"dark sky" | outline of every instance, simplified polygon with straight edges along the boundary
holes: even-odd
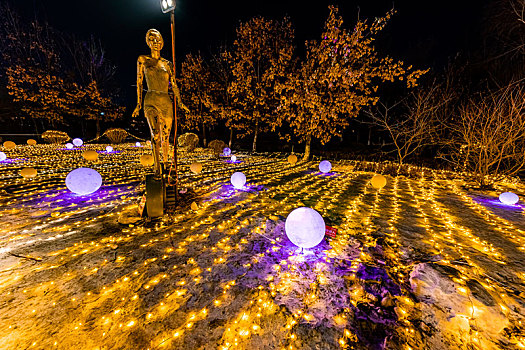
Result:
[[[330,4],[338,5],[348,27],[352,26],[359,11],[361,18],[371,18],[381,16],[393,6],[398,11],[385,31],[380,46],[381,51],[421,68],[428,67],[439,69],[446,63],[448,57],[452,57],[459,51],[473,50],[478,44],[484,6],[489,0],[442,0],[438,1],[402,0],[396,2],[381,0],[300,1],[296,0],[237,0],[221,1],[199,0],[178,0],[176,12],[176,47],[178,66],[186,53],[200,51],[204,56],[220,44],[231,44],[238,23],[257,15],[273,18],[280,18],[289,15],[296,30],[296,45],[301,48],[305,39],[319,38]],[[144,39],[146,31],[150,28],[160,29],[167,44],[163,51],[163,57],[170,58],[169,14],[161,14],[159,0],[19,0],[11,3],[25,17],[37,15],[40,19],[45,18],[54,27],[62,31],[73,32],[84,38],[92,34],[101,39],[109,57],[119,67],[118,76],[128,103],[134,99],[135,65],[137,56],[149,52]]]

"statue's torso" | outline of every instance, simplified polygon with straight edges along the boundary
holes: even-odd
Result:
[[[150,56],[142,56],[144,67],[144,74],[148,89],[144,101],[146,105],[154,106],[162,110],[171,108],[171,100],[168,93],[169,89],[170,75],[170,71],[171,67],[169,61],[162,58],[157,59]]]
[[[147,56],[145,56],[144,67],[144,73],[148,87],[148,91],[157,92],[163,92],[167,93],[169,88],[170,74],[170,66],[169,61],[161,58],[157,59]]]

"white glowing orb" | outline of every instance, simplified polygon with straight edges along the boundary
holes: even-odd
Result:
[[[75,146],[79,147],[82,146],[83,142],[80,138],[76,138],[72,140],[72,142]]]
[[[504,192],[499,195],[499,200],[503,203],[509,205],[513,205],[519,202],[519,196],[511,192]]]
[[[7,155],[3,152],[0,152],[0,161],[3,161],[7,159]]]
[[[241,172],[235,172],[231,177],[231,182],[233,186],[237,189],[241,189],[245,184],[246,182],[246,176]]]
[[[285,226],[285,233],[292,243],[302,248],[311,248],[317,246],[324,238],[326,229],[324,220],[320,214],[316,210],[306,207],[300,207],[291,212],[286,219]]]
[[[331,171],[332,167],[331,163],[327,160],[324,160],[319,163],[319,170],[323,173],[327,173]]]
[[[136,142],[135,145],[137,147],[141,147],[141,143],[140,142]]]
[[[66,145],[65,145],[67,149],[73,149],[74,145],[71,143],[66,143]]]
[[[96,191],[101,187],[102,183],[102,178],[100,174],[95,170],[90,168],[77,168],[69,173],[66,177],[65,182],[67,187],[70,191],[75,193],[79,195],[85,195],[90,194]]]
[[[226,156],[230,156],[231,154],[231,149],[227,147],[223,149],[223,155]]]
[[[234,162],[237,160],[237,157],[234,155],[231,156],[231,161]]]
[[[106,152],[113,152],[113,147],[111,146],[107,146],[106,148]]]

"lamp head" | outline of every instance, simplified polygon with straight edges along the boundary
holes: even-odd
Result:
[[[176,5],[175,2],[175,0],[162,0],[160,1],[161,5],[161,9],[163,13],[167,13],[174,10]]]

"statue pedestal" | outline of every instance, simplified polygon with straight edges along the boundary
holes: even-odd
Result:
[[[165,188],[165,184],[162,178],[155,178],[154,174],[146,175],[146,211],[148,217],[160,217],[164,215],[165,197],[166,199]]]
[[[162,178],[155,177],[154,174],[150,174],[146,175],[146,213],[148,217],[160,217],[164,215],[169,208],[173,209],[176,205],[177,200],[176,193],[176,186],[173,184],[168,186],[169,180],[169,170],[163,168],[163,174]],[[175,179],[172,177],[170,182],[174,183]]]

